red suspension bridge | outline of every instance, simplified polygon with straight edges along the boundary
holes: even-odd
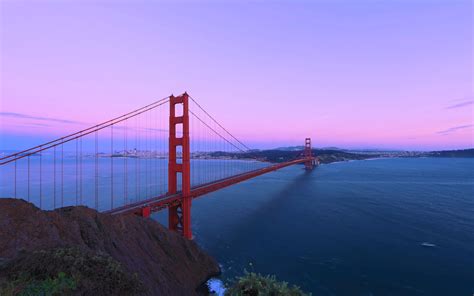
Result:
[[[168,208],[169,229],[179,232],[188,239],[192,239],[191,222],[191,205],[193,199],[228,186],[292,165],[303,163],[306,170],[311,170],[316,163],[312,154],[310,138],[305,139],[305,148],[297,158],[286,162],[274,164],[251,157],[250,149],[220,124],[188,94],[178,96],[170,96],[123,115],[77,132],[23,151],[0,157],[0,196],[22,198],[34,203],[40,208],[49,210],[66,206],[84,205],[109,214],[131,213],[149,217],[152,212]]]

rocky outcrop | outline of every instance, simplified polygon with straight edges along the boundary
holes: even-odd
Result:
[[[137,274],[146,290],[148,295],[193,295],[198,294],[196,289],[210,277],[219,273],[219,267],[215,260],[201,250],[195,242],[184,239],[179,235],[168,230],[153,220],[131,215],[106,215],[85,207],[68,207],[51,211],[42,211],[31,204],[19,199],[0,199],[0,257],[7,259],[13,259],[22,251],[32,251],[71,247],[104,253],[121,263],[128,272]]]

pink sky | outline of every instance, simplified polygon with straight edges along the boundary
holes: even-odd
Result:
[[[1,1],[1,94],[0,115],[1,149],[12,149],[19,143],[28,146],[80,129],[136,108],[173,93],[187,91],[225,126],[250,146],[264,148],[287,145],[301,145],[305,137],[311,136],[316,147],[417,149],[422,150],[474,147],[472,1],[337,1],[245,3],[219,4],[215,2],[124,2],[113,5],[109,2],[27,2]]]

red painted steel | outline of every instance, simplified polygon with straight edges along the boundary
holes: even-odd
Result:
[[[307,157],[295,160],[277,164],[264,168],[226,178],[207,184],[202,185],[191,189],[189,196],[192,200],[193,199],[218,190],[238,183],[285,167],[301,163],[305,163],[308,161]],[[111,214],[120,214],[131,213],[140,214],[143,207],[150,207],[152,211],[158,211],[162,209],[173,207],[180,204],[183,197],[183,193],[179,192],[177,193],[164,195],[124,206],[107,212]],[[314,156],[309,160],[314,162]]]
[[[305,142],[304,156],[307,161],[305,163],[305,169],[308,170],[312,170],[314,166],[315,160],[312,156],[312,149],[311,142],[311,138],[307,138],[306,137]]]
[[[142,208],[141,209],[141,214],[140,212],[141,216],[142,216],[146,218],[150,217],[151,213],[151,208],[150,206],[146,206]]]
[[[184,93],[183,95],[176,97],[170,96],[169,138],[169,153],[168,176],[168,194],[171,195],[178,193],[178,172],[181,177],[181,197],[180,202],[169,206],[169,216],[168,221],[170,230],[181,232],[188,239],[192,239],[191,224],[191,205],[192,199],[190,196],[191,185],[190,187],[190,151],[189,128],[189,101],[188,94]],[[182,105],[183,114],[180,116],[176,116],[176,105]],[[182,137],[177,137],[176,132],[178,124],[182,124]],[[181,147],[181,163],[178,163],[177,151],[177,147]]]
[[[89,134],[95,137],[95,209],[99,210],[99,181],[98,177],[99,167],[98,133],[106,128],[110,128],[110,177],[111,191],[110,202],[111,210],[105,212],[111,214],[132,213],[149,218],[152,212],[167,208],[169,212],[169,228],[180,233],[188,239],[192,239],[191,222],[191,207],[193,199],[240,182],[295,164],[304,164],[306,170],[311,170],[317,163],[317,158],[312,156],[311,138],[305,138],[305,147],[301,158],[251,171],[204,184],[191,188],[190,151],[190,114],[196,118],[202,125],[208,128],[228,145],[232,146],[244,154],[249,148],[230,133],[193,99],[185,93],[176,97],[172,95],[168,97],[105,122],[47,143],[8,156],[0,157],[0,166],[14,162],[14,195],[17,196],[17,161],[26,158],[27,164],[28,187],[27,192],[30,201],[30,156],[39,155],[39,206],[42,207],[43,183],[42,163],[43,152],[52,149],[54,162],[53,175],[54,193],[54,208],[56,208],[56,148],[61,147],[60,179],[61,187],[61,207],[64,202],[64,144],[69,143],[76,143],[76,205],[83,204],[82,199],[82,139]],[[149,134],[150,130],[157,131],[158,129],[151,129],[148,124],[144,131],[147,135],[142,139],[143,130],[140,132],[138,116],[153,110],[168,102],[170,106],[169,113],[169,133],[168,190],[166,194],[161,195],[165,189],[156,194],[160,196],[133,203],[127,204],[127,190],[128,186],[127,171],[127,158],[131,156],[127,148],[128,138],[128,120],[135,118],[135,173],[136,197],[140,198],[138,187],[142,185],[140,178],[140,168],[141,142],[145,141],[145,153],[150,153],[150,145],[153,139]],[[126,205],[114,209],[114,135],[114,129],[120,122],[124,132],[124,200]],[[212,125],[208,124],[189,109],[189,99],[212,120]],[[146,196],[149,188],[155,185],[148,178],[158,178],[147,168],[143,172],[146,177]],[[216,125],[237,142],[230,141],[215,129]],[[176,110],[177,106],[182,107],[182,114],[177,114]],[[217,149],[215,143],[210,142],[212,151]],[[182,135],[177,135],[178,127],[182,130]],[[148,157],[142,161],[149,166]],[[162,177],[163,184],[166,176]]]

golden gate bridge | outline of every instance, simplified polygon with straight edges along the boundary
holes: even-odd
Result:
[[[315,164],[310,138],[306,138],[304,150],[293,159],[280,163],[270,163],[249,156],[251,149],[227,130],[192,97],[185,93],[179,96],[170,96],[123,115],[46,143],[5,156],[0,157],[0,171],[2,175],[0,196],[22,198],[46,210],[69,206],[85,206],[111,214],[129,213],[149,217],[152,212],[168,209],[168,225],[171,230],[179,232],[188,239],[192,239],[191,220],[191,205],[193,199],[234,184],[295,164],[304,164],[306,170],[312,170]]]

